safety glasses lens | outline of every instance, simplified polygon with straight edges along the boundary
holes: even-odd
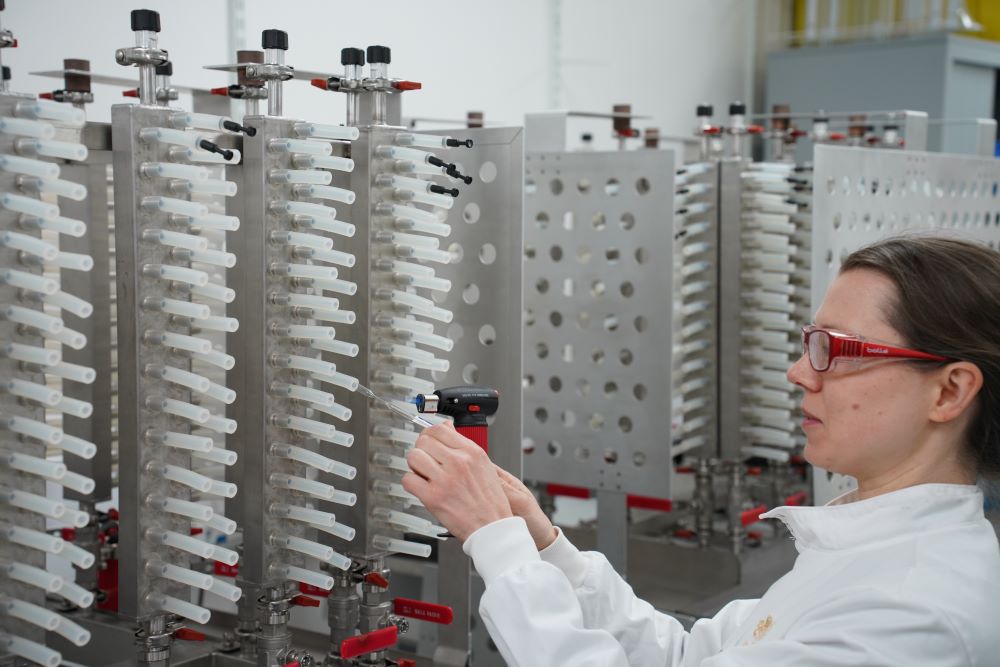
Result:
[[[830,361],[830,337],[828,333],[824,331],[812,331],[808,335],[807,347],[811,366],[818,371],[824,371],[829,367]]]

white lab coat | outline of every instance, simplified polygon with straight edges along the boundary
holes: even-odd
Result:
[[[679,622],[637,598],[600,553],[578,551],[563,535],[539,555],[522,518],[508,518],[488,525],[473,533],[463,546],[487,584],[479,610],[501,654],[512,667],[600,666],[743,667],[924,666],[1000,666],[1000,549],[992,526],[984,519],[982,494],[976,486],[927,483],[858,502],[843,497],[824,507],[779,507],[763,516],[783,520],[793,535],[799,555],[791,571],[774,584],[760,600],[738,600],[727,605],[713,618],[700,620],[686,633]]]

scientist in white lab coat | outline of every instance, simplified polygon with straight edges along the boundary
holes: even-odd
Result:
[[[956,667],[1000,665],[1000,552],[994,530],[985,518],[978,480],[1000,474],[1000,253],[981,245],[943,238],[911,237],[885,240],[848,256],[811,325],[803,329],[804,354],[788,371],[789,380],[802,388],[807,460],[820,467],[856,477],[858,489],[821,507],[778,507],[763,516],[785,522],[800,553],[793,568],[758,600],[734,600],[713,618],[697,621],[690,632],[637,597],[600,553],[578,551],[547,519],[528,490],[512,477],[495,469],[480,449],[444,424],[426,430],[407,457],[412,470],[402,481],[463,544],[487,586],[479,609],[492,637],[510,666],[556,666],[813,667],[871,665]]]

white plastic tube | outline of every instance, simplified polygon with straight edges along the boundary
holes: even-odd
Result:
[[[56,593],[60,591],[64,584],[63,578],[59,576],[26,564],[8,561],[0,564],[0,571],[4,572],[10,578],[41,589],[48,593]]]
[[[336,525],[336,518],[334,514],[313,509],[278,503],[270,505],[269,511],[272,516],[278,518],[286,518],[307,523],[314,525],[331,526]]]
[[[452,285],[451,281],[443,278],[412,275],[407,276],[409,286],[428,289],[441,292],[450,292]]]
[[[316,378],[324,382],[332,384],[353,391],[357,390],[359,383],[358,379],[342,373],[334,372],[335,373],[316,374]],[[349,444],[344,446],[350,446]]]
[[[145,306],[148,302],[154,308],[173,315],[190,318],[196,320],[202,320],[210,316],[211,309],[207,305],[169,298],[154,298],[155,301],[144,301]]]
[[[331,590],[335,583],[333,578],[327,575],[302,568],[297,566],[285,564],[272,564],[270,567],[270,572],[274,577],[284,578],[320,588],[324,590]]]
[[[205,393],[211,384],[209,380],[203,376],[180,369],[168,366],[155,366],[151,365],[146,367],[146,373],[154,377],[158,377],[168,382],[186,387],[200,393]]]
[[[145,264],[142,268],[142,272],[144,276],[152,278],[157,278],[179,282],[195,286],[203,286],[208,284],[209,276],[204,272],[184,267],[162,264]]]
[[[19,434],[34,438],[51,445],[57,445],[63,439],[63,433],[61,429],[38,421],[15,415],[2,418],[2,423],[7,429]]]
[[[170,120],[171,124],[180,129],[189,128],[209,130],[231,131],[223,125],[233,120],[229,117],[203,113],[197,113],[184,111],[180,111],[171,114]]]
[[[43,332],[52,333],[56,333],[64,328],[63,321],[59,318],[48,315],[39,310],[31,309],[9,304],[2,304],[0,307],[0,316],[7,320],[35,328]]]
[[[334,298],[317,295],[291,293],[278,298],[284,301],[290,306],[319,309],[331,311],[335,311],[339,309],[339,300]]]
[[[6,500],[10,505],[55,519],[60,519],[66,514],[66,508],[63,503],[41,496],[18,490],[6,490],[3,494]]]
[[[323,340],[334,340],[336,335],[334,327],[311,325],[293,325],[277,325],[274,329],[274,333],[279,336],[295,338]]]
[[[214,447],[207,452],[192,452],[192,456],[201,459],[228,466],[234,465],[237,461],[239,455],[234,451],[227,450],[218,447]],[[236,432],[234,427],[233,432]]]
[[[88,608],[94,603],[94,594],[73,582],[66,581],[58,594],[62,597],[78,607],[83,608]]]
[[[12,468],[27,473],[44,477],[48,477],[57,480],[63,477],[67,471],[66,465],[60,462],[49,461],[46,459],[27,455],[16,452],[8,452],[3,454],[3,460]]]
[[[168,230],[158,229],[148,229],[142,232],[142,239],[147,242],[192,250],[206,250],[208,247],[208,241],[203,237]]]
[[[434,328],[433,324],[417,320],[400,317],[392,317],[390,321],[391,326],[395,329],[407,332],[416,333],[434,333]]]
[[[383,507],[375,507],[372,511],[372,517],[377,520],[417,531],[428,531],[434,526],[430,521],[402,512]]]
[[[334,550],[330,547],[318,543],[293,536],[279,534],[270,536],[271,544],[276,547],[282,548],[298,552],[325,562],[328,558],[332,557]]]
[[[90,495],[94,490],[96,486],[96,482],[92,479],[83,475],[68,470],[66,473],[57,479],[51,478],[47,478],[62,486],[84,495]],[[89,523],[89,514],[84,524]],[[67,509],[67,514],[73,510]]]
[[[270,449],[272,455],[296,461],[328,473],[332,473],[349,480],[354,479],[358,471],[353,467],[334,460],[312,451],[292,445],[274,443]]]
[[[207,609],[186,601],[171,596],[158,593],[150,593],[147,598],[151,605],[160,610],[165,612],[172,613],[200,624],[205,624],[210,620],[211,612]]]
[[[395,386],[406,390],[410,390],[417,393],[432,393],[435,385],[431,382],[399,373],[381,371],[386,374],[384,380]]]
[[[353,311],[320,309],[312,308],[310,318],[318,321],[345,324],[353,324],[356,320],[356,315]],[[323,341],[314,341],[313,347],[319,348],[324,342]],[[325,341],[327,344],[332,341]]]
[[[214,529],[228,536],[234,535],[238,527],[236,522],[219,514],[214,514],[210,519],[205,522],[206,526]]]
[[[93,267],[94,263],[92,257],[85,254],[62,251],[52,260],[47,262],[49,265],[65,269],[85,272],[89,272]]]
[[[379,145],[376,149],[376,156],[384,158],[391,158],[409,160],[426,163],[428,158],[433,157],[434,154],[430,152],[408,147],[387,145]]]
[[[239,327],[239,322],[236,318],[217,316],[210,316],[197,321],[197,325],[200,329],[232,333],[237,331]]]
[[[337,278],[338,272],[336,268],[331,267],[303,264],[292,264],[283,263],[279,264],[272,264],[270,270],[274,275],[285,276],[295,278]]]
[[[279,426],[311,435],[323,439],[329,439],[335,435],[336,430],[333,426],[314,420],[293,415],[281,414],[274,414],[271,419],[272,423]]]
[[[209,213],[205,215],[195,216],[187,216],[189,225],[200,227],[206,229],[214,229],[224,231],[237,231],[241,225],[238,217],[213,213]]]
[[[169,480],[203,493],[208,491],[211,486],[212,479],[205,476],[182,467],[171,464],[151,464],[150,471],[158,474],[165,479]]]
[[[1,597],[0,602],[0,608],[12,616],[49,631],[53,631],[58,627],[61,617],[56,613],[36,605],[9,597]]]
[[[317,411],[331,416],[345,422],[350,420],[352,413],[350,409],[338,404],[328,406],[317,404],[310,404],[310,408]],[[346,438],[341,439],[346,443]],[[351,446],[346,444],[342,446]]]
[[[356,344],[338,340],[330,341],[313,341],[312,347],[320,350],[353,358],[359,354],[359,348]],[[338,311],[342,313],[347,311]]]
[[[194,358],[207,363],[211,364],[224,370],[232,370],[235,366],[235,357],[216,350],[212,350],[207,353],[197,353],[193,354]]]
[[[332,181],[332,175],[330,172],[313,169],[289,170],[281,169],[272,169],[268,174],[268,179],[270,183],[281,184],[304,184],[327,185]],[[2,157],[0,157],[0,166],[2,166]]]
[[[454,258],[451,252],[443,250],[434,249],[406,244],[397,244],[395,247],[397,256],[408,259],[414,259],[441,264],[449,264],[453,262]]]
[[[76,201],[81,201],[85,199],[87,195],[87,190],[85,186],[74,182],[55,178],[39,179],[36,187],[39,192],[66,198]]]
[[[68,380],[84,384],[92,384],[96,378],[96,371],[91,368],[67,362],[60,361],[61,355],[56,354],[55,362],[47,364],[46,372]],[[53,351],[45,350],[46,354]]]
[[[17,173],[39,178],[57,178],[60,174],[60,170],[59,166],[53,163],[19,156],[5,154],[0,156],[0,169],[10,173]],[[2,124],[5,119],[0,119],[0,126]]]
[[[82,419],[90,417],[93,412],[93,407],[91,403],[65,396],[63,396],[55,407],[55,409],[69,415]]]
[[[52,406],[56,405],[62,396],[61,392],[43,385],[38,384],[14,378],[8,380],[3,384],[6,391],[14,395],[41,403],[48,406]]]
[[[207,492],[212,495],[221,496],[227,498],[234,498],[239,490],[236,484],[224,482],[216,480],[212,480],[211,484]]]
[[[213,558],[228,565],[236,565],[239,560],[239,554],[235,551],[216,545],[214,548]]]
[[[282,232],[274,232],[271,236],[272,240],[278,243],[283,243],[288,245],[301,246],[314,249],[325,250],[330,250],[333,246],[333,242],[330,238],[316,234],[299,232],[286,231]]]
[[[184,146],[190,148],[198,148],[198,144],[207,138],[195,133],[191,133],[176,129],[156,127],[148,127],[140,130],[139,135],[140,139],[147,142],[159,142]]]
[[[210,179],[205,181],[186,181],[187,186],[185,190],[192,193],[203,194],[218,195],[227,197],[231,197],[237,195],[238,185],[234,182],[217,179]]]
[[[450,196],[435,193],[417,192],[407,189],[396,189],[397,200],[426,204],[434,206],[446,210],[450,210],[454,205],[454,198]]]
[[[356,534],[356,530],[341,523],[336,523],[332,526],[321,526],[317,525],[314,527],[318,530],[328,533],[348,542],[352,541]],[[336,565],[342,569],[347,569],[348,566]],[[332,563],[332,561],[327,561]]]
[[[358,128],[351,126],[342,126],[325,124],[307,123],[296,123],[293,128],[296,134],[301,137],[310,137],[334,140],[354,141],[359,137],[359,132]]]
[[[230,584],[218,578],[212,577],[212,585],[208,590],[212,593],[234,603],[238,601],[242,596],[242,590],[238,587]]]
[[[60,290],[48,295],[42,299],[45,303],[67,311],[80,318],[85,319],[90,317],[93,313],[93,306],[88,302],[80,298]]]
[[[202,558],[210,558],[213,556],[215,549],[212,545],[206,542],[190,536],[167,530],[146,530],[147,538],[154,542],[180,550]]]
[[[308,168],[327,169],[346,172],[353,172],[355,165],[353,159],[329,155],[330,156],[310,155],[296,155],[293,159],[293,164],[300,169]]]
[[[312,141],[300,139],[276,139],[269,140],[268,149],[273,152],[277,152],[294,153],[306,155],[327,156],[331,155],[332,151],[332,144],[322,141]]]
[[[155,430],[147,431],[147,439],[152,442],[190,451],[205,452],[210,451],[214,445],[212,438],[207,437],[175,432]]]
[[[319,482],[301,477],[280,473],[272,473],[269,478],[269,481],[274,487],[288,489],[326,500],[331,500],[337,492],[335,488],[329,485]]]
[[[145,569],[148,576],[163,578],[182,584],[205,590],[211,586],[212,581],[212,577],[208,575],[158,560],[152,560],[147,562]]]
[[[47,122],[22,118],[8,117],[0,117],[0,131],[6,134],[23,136],[42,139],[52,139],[55,135],[55,127],[51,124]]]
[[[57,121],[78,126],[82,125],[85,121],[85,114],[83,110],[74,106],[50,100],[39,99],[17,102],[15,106],[15,115],[30,118],[40,118]]]
[[[62,441],[56,447],[64,451],[75,455],[87,460],[92,459],[96,454],[97,448],[96,444],[71,435],[64,433]]]
[[[309,216],[307,221],[303,226],[333,234],[350,238],[354,236],[356,232],[356,227],[352,224],[330,217],[318,217]]]
[[[272,383],[270,387],[271,394],[290,398],[297,400],[325,405],[333,405],[335,402],[334,396],[326,392],[308,387],[284,383]]]
[[[64,514],[59,520],[72,526],[78,528],[86,527],[90,522],[91,518],[88,512],[67,508]],[[90,490],[87,495],[93,491],[93,486],[89,486]],[[86,488],[88,487],[81,486],[81,488]]]
[[[209,213],[207,206],[203,204],[175,198],[162,196],[148,196],[143,198],[141,204],[142,208],[151,211],[162,211],[168,213],[189,216],[200,216]]]
[[[384,453],[378,452],[372,455],[372,459],[373,463],[387,467],[394,470],[406,473],[411,471],[405,458]]]
[[[0,245],[40,257],[43,261],[53,261],[59,254],[58,248],[36,237],[12,231],[4,231],[0,236]],[[0,199],[0,205],[9,197],[14,195],[5,194]],[[30,201],[36,202],[39,200],[24,199]],[[50,220],[59,216],[55,214]]]
[[[315,260],[350,268],[354,266],[356,262],[356,257],[352,254],[336,250],[321,250],[311,249],[310,258]]]
[[[148,162],[140,165],[140,171],[144,177],[157,177],[183,179],[191,181],[204,181],[208,179],[211,174],[209,170],[203,167],[193,165],[171,162]]]
[[[376,534],[372,539],[372,543],[376,548],[392,552],[406,554],[425,558],[429,556],[432,550],[431,546]]]
[[[380,424],[375,426],[373,430],[373,434],[379,437],[388,439],[410,446],[414,445],[419,437],[417,432]]]
[[[0,633],[0,649],[44,667],[58,667],[62,662],[62,657],[59,652],[24,638]]]
[[[147,342],[154,342],[172,348],[194,352],[206,353],[212,350],[212,346],[210,341],[206,339],[194,336],[172,332],[162,331],[147,331],[144,336]]]
[[[438,249],[440,245],[440,241],[436,238],[415,234],[411,234],[403,232],[394,232],[392,235],[392,241],[401,245],[425,248]]]
[[[174,498],[155,495],[151,495],[146,500],[147,505],[152,509],[169,512],[176,515],[186,517],[198,521],[208,521],[214,514],[213,509],[209,506],[194,502]]]
[[[236,391],[226,387],[213,382],[211,382],[208,389],[205,394],[209,397],[229,405],[236,401],[237,396]]]
[[[50,220],[44,220],[32,216],[30,222],[25,224],[42,229],[53,231],[60,234],[64,234],[76,238],[82,238],[86,233],[86,224],[82,221],[61,216]]]
[[[270,201],[269,209],[275,213],[283,213],[298,216],[309,216],[317,218],[333,218],[336,214],[336,209],[322,204],[308,202],[279,200]]]
[[[38,274],[31,273],[11,268],[7,268],[0,270],[0,278],[6,284],[47,295],[53,294],[59,290],[59,283],[56,281]]]
[[[237,259],[235,254],[223,251],[210,249],[204,250],[190,250],[189,257],[191,261],[204,263],[227,268],[232,268],[236,265]]]
[[[356,196],[354,192],[350,190],[333,186],[323,185],[301,185],[296,187],[296,194],[302,197],[314,198],[341,202],[349,205],[354,203]]]
[[[235,299],[236,295],[235,290],[215,283],[209,283],[199,286],[195,286],[190,289],[192,294],[227,304],[232,303]]]
[[[150,397],[147,401],[147,405],[151,405],[163,412],[187,419],[198,424],[204,424],[212,414],[208,409],[186,402],[170,398],[160,397]]]
[[[87,147],[82,144],[71,142],[58,141],[45,139],[38,139],[33,142],[34,149],[38,154],[49,157],[58,158],[75,161],[85,161],[89,154]]]
[[[203,427],[213,431],[221,433],[232,434],[236,432],[238,425],[235,420],[219,416],[213,415],[203,425]],[[225,451],[217,448],[212,451]],[[232,453],[235,458],[235,451]],[[225,465],[232,465],[228,463]]]
[[[38,531],[12,525],[0,526],[0,534],[13,543],[50,554],[60,555],[68,544],[60,538]]]
[[[296,355],[275,355],[272,359],[272,363],[277,366],[313,373],[325,373],[336,372],[336,367],[334,364],[318,359]]]
[[[48,349],[11,342],[3,343],[3,352],[7,357],[28,363],[51,367],[60,364],[61,358],[61,353],[57,350]],[[52,368],[48,368],[47,371],[52,372]]]
[[[357,284],[349,281],[338,279],[333,279],[317,278],[313,280],[312,286],[325,291],[331,291],[335,293],[351,296],[357,293]]]

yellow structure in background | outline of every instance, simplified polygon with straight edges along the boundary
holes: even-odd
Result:
[[[867,28],[877,24],[889,25],[905,33],[913,33],[917,26],[904,26],[906,0],[840,0],[837,24],[837,33],[847,40],[854,34],[859,38],[870,38],[871,33]],[[966,6],[971,17],[984,27],[982,32],[967,32],[962,34],[977,38],[1000,41],[1000,0],[966,0]],[[792,7],[794,31],[800,35],[806,31],[806,0],[794,0]],[[829,15],[828,0],[819,0],[817,15],[822,31],[828,27],[826,22]],[[942,4],[942,21],[947,20],[948,1],[944,0]],[[930,2],[926,1],[926,7],[930,8]]]

